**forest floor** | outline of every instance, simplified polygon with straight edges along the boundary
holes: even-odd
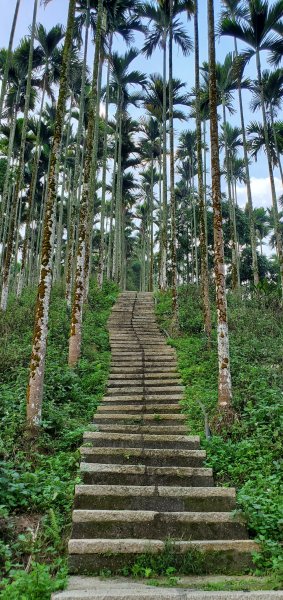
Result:
[[[117,288],[107,283],[101,293],[92,282],[89,302],[84,317],[82,357],[77,368],[71,371],[67,365],[69,318],[62,287],[55,286],[52,297],[44,398],[42,432],[35,447],[30,448],[24,436],[25,416],[25,396],[33,326],[35,290],[26,290],[20,301],[11,298],[7,313],[0,316],[0,410],[2,423],[0,449],[0,525],[1,529],[0,562],[3,577],[1,599],[6,600],[49,600],[51,593],[66,584],[67,572],[66,544],[70,531],[74,486],[78,482],[79,448],[83,433],[104,393],[108,375],[110,358],[107,323],[111,308],[117,296]],[[256,575],[265,577],[245,579],[245,589],[279,589],[282,584],[283,558],[280,548],[280,524],[283,518],[280,491],[280,460],[281,456],[280,423],[283,387],[282,375],[283,323],[282,313],[275,298],[264,294],[257,298],[240,300],[236,297],[229,296],[229,314],[234,402],[238,420],[230,430],[205,439],[203,409],[212,424],[217,400],[217,369],[216,340],[212,339],[212,351],[208,352],[203,334],[199,295],[194,287],[179,290],[180,330],[178,336],[167,341],[177,349],[180,371],[187,387],[184,405],[187,411],[190,433],[201,434],[208,457],[207,464],[214,468],[218,485],[237,486],[239,508],[245,513],[251,535],[262,542],[263,552],[255,557],[257,568]],[[167,293],[157,295],[156,311],[162,328],[170,332],[171,310],[171,295]],[[147,574],[152,586],[176,584],[179,574],[169,572],[162,580],[154,573]],[[207,582],[207,589],[243,589],[243,581]]]

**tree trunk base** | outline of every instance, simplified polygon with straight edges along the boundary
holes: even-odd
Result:
[[[231,428],[235,423],[239,421],[239,418],[232,406],[228,405],[218,406],[216,413],[213,418],[211,422],[211,430],[214,435],[221,434],[225,432],[228,433]]]

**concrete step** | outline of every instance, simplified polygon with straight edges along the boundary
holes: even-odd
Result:
[[[166,435],[186,435],[188,432],[188,427],[181,425],[164,425],[163,423],[161,428],[159,423],[155,423],[155,421],[153,425],[152,423],[146,425],[134,424],[118,424],[114,423],[108,424],[97,424],[97,430],[101,432],[109,432],[118,433],[133,434],[138,433],[141,435],[147,434]]]
[[[231,488],[203,487],[155,486],[135,486],[111,485],[83,485],[81,484],[76,486],[75,493],[75,508],[86,509],[94,509],[98,508],[103,509],[138,510],[177,511],[209,512],[212,506],[215,511],[223,512],[234,510],[236,499],[235,489]]]
[[[169,387],[171,391],[171,387],[177,387],[182,390],[182,384],[181,380],[173,377],[165,379],[160,378],[152,379],[148,378],[146,379],[141,375],[132,376],[132,379],[123,377],[121,376],[118,378],[112,375],[109,379],[108,383],[110,388],[120,388],[126,386],[133,387],[137,385],[143,385],[146,387],[151,387],[155,389],[157,387],[161,387],[163,391],[163,389]]]
[[[104,537],[111,538],[148,538],[162,540],[166,539],[201,540],[212,540],[247,539],[246,531],[243,523],[240,518],[235,518],[231,513],[223,512],[169,512],[118,510],[73,510],[73,521],[72,538],[87,539]]]
[[[143,393],[141,394],[133,393],[129,389],[129,394],[115,395],[108,395],[104,396],[103,401],[105,404],[109,402],[113,403],[118,405],[120,403],[125,404],[141,404],[145,405],[150,404],[168,404],[175,405],[185,398],[182,393],[174,394],[153,394]],[[178,409],[180,410],[181,408],[178,403]]]
[[[145,380],[149,382],[158,381],[162,382],[166,385],[166,381],[178,382],[182,383],[180,376],[177,372],[162,373],[154,372],[148,375],[147,375]],[[120,381],[143,380],[145,374],[141,373],[134,375],[130,373],[110,373],[109,378],[110,382],[114,381],[116,382]]]
[[[200,467],[173,467],[169,466],[165,467],[138,465],[121,465],[97,463],[84,463],[83,461],[80,465],[80,472],[86,484],[96,484],[147,485],[170,485],[184,487],[214,486],[212,469]]]
[[[148,466],[201,467],[206,456],[206,452],[202,450],[175,450],[153,449],[146,450],[142,449],[124,448],[113,448],[97,447],[95,448],[82,446],[80,451],[83,462],[118,464],[126,464],[130,465],[141,464]]]
[[[111,386],[107,387],[107,395],[116,395],[118,390],[119,396],[120,394],[139,393],[145,393],[153,395],[167,394],[180,394],[183,392],[183,388],[179,385],[166,385],[162,386],[158,385],[154,386],[150,385],[145,385],[141,383],[141,384],[133,386],[130,385],[125,387],[120,386],[117,391],[117,387],[111,385]]]
[[[122,376],[122,375],[126,374],[130,375],[131,374],[139,374],[143,375],[144,371],[142,364],[138,366],[121,367],[112,365],[111,368],[111,374],[113,375],[118,374]]]
[[[143,425],[143,424],[159,426],[161,428],[163,428],[164,424],[168,426],[173,424],[173,426],[178,425],[186,420],[185,415],[175,414],[148,414],[144,413],[143,415],[137,414],[126,413],[122,414],[119,412],[118,414],[114,413],[109,413],[101,415],[96,415],[94,418],[94,423],[98,425],[103,424],[138,424]]]
[[[126,579],[101,579],[94,577],[73,576],[69,578],[68,589],[62,592],[53,594],[52,600],[160,600],[246,600],[247,593],[243,592],[207,592],[194,590],[190,583],[191,579],[181,586],[183,588],[171,588],[150,586],[145,583]],[[283,600],[283,593],[279,591],[256,591],[248,593],[248,600]],[[204,583],[203,578],[199,582],[200,586]],[[208,584],[210,578],[206,578]],[[195,577],[193,583],[196,584]],[[213,579],[211,583],[216,583]]]
[[[119,412],[129,413],[134,415],[149,414],[162,415],[165,413],[169,413],[173,414],[175,413],[180,414],[180,408],[179,404],[151,403],[136,404],[136,405],[119,404],[115,405],[114,403],[110,406],[103,403],[98,407],[96,415],[100,415],[104,413],[114,412],[121,413]]]
[[[169,449],[167,448],[182,449],[199,449],[200,444],[200,440],[199,436],[167,435],[157,435],[147,434],[143,435],[139,434],[120,434],[95,432],[91,431],[89,432],[85,432],[83,438],[85,442],[90,442],[95,446],[123,447],[124,448],[145,448],[149,449],[160,448]]]
[[[104,539],[73,539],[69,540],[70,571],[74,573],[97,573],[104,568],[110,569],[114,573],[120,569],[135,563],[139,555],[147,554],[159,554],[166,550],[166,544],[163,540],[143,539]],[[241,573],[253,566],[252,553],[259,550],[259,545],[249,540],[221,540],[181,541],[177,540],[173,545],[175,556],[199,552],[205,563],[205,570],[208,574],[212,572]]]

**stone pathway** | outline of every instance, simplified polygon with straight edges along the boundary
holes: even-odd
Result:
[[[174,551],[182,554],[196,548],[204,554],[208,571],[212,573],[221,568],[223,573],[241,573],[251,565],[251,554],[258,546],[249,540],[243,522],[231,513],[235,506],[235,490],[215,487],[212,470],[203,466],[205,452],[201,450],[198,436],[187,436],[186,417],[180,411],[179,401],[183,398],[183,389],[176,370],[176,358],[174,350],[167,345],[155,322],[153,294],[128,292],[121,294],[109,320],[109,327],[112,355],[111,370],[107,392],[93,419],[98,430],[85,432],[82,450],[81,472],[84,483],[76,487],[72,535],[69,544],[70,572],[76,574],[97,574],[102,568],[114,571],[133,563],[140,554],[161,552],[169,538],[174,539]],[[96,579],[79,578],[81,587],[54,595],[55,599],[106,598],[196,598],[229,598],[225,596],[191,592],[189,597],[183,590],[166,590],[123,584],[117,584]],[[269,591],[270,596],[253,596],[257,598],[273,598]]]

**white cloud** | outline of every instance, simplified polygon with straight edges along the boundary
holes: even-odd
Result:
[[[270,185],[270,181],[268,177],[264,178],[251,177],[251,187],[253,203],[254,207],[261,207],[268,208],[272,206],[271,189]],[[243,208],[247,202],[247,197],[246,186],[241,185],[237,185],[237,189],[238,203],[241,208]],[[275,185],[277,196],[278,198],[282,193],[282,184],[281,180],[277,177],[275,177]]]

